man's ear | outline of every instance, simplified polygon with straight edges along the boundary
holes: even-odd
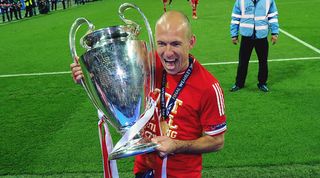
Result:
[[[196,38],[195,35],[192,35],[192,36],[189,42],[189,46],[190,50],[193,48],[196,42]]]

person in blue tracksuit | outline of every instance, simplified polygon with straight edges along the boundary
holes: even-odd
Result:
[[[274,45],[277,41],[279,32],[278,13],[276,5],[274,0],[236,0],[233,9],[232,14],[232,18],[230,27],[230,31],[233,44],[237,44],[238,40],[239,32],[241,36],[241,40],[239,54],[239,62],[237,70],[236,82],[229,91],[233,92],[237,91],[244,87],[248,69],[248,65],[253,48],[255,48],[256,53],[258,57],[259,63],[258,82],[257,86],[261,91],[268,92],[269,90],[267,86],[268,72],[268,66],[267,62],[269,46],[267,37],[271,31],[271,41]]]

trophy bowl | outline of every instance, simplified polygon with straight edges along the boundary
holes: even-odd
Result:
[[[113,26],[95,30],[93,24],[84,18],[78,18],[73,24],[70,30],[69,37],[70,48],[73,59],[77,58],[75,46],[75,38],[77,30],[84,24],[88,24],[88,32],[80,40],[81,45],[87,51],[79,57],[79,62],[84,76],[81,82],[90,99],[95,107],[105,115],[105,118],[122,136],[109,155],[109,159],[117,159],[150,152],[155,150],[156,144],[145,138],[140,135],[140,131],[153,115],[155,103],[149,96],[154,86],[154,51],[152,35],[149,24],[140,9],[133,4],[125,3],[120,6],[119,11],[119,15],[126,24],[124,25]],[[141,28],[134,22],[124,18],[123,12],[129,8],[134,8],[138,10],[143,17],[147,26],[150,42],[148,47],[147,42],[137,39]]]
[[[117,40],[113,39],[112,43],[107,42],[101,46],[91,49],[81,56],[79,61],[83,71],[84,77],[84,81],[91,96],[91,99],[97,106],[107,117],[110,124],[123,134],[134,125],[148,104],[147,96],[150,91],[147,82],[150,78],[148,61],[146,45],[144,41],[138,40]],[[153,145],[152,143],[146,144],[147,142],[140,137],[136,135],[133,141],[129,142],[119,150],[120,152],[115,153],[117,156],[110,155],[110,159],[131,156],[137,151],[140,153],[150,152],[149,146]]]

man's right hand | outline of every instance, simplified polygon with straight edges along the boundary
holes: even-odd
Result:
[[[238,37],[233,37],[232,39],[232,43],[235,45],[237,45],[238,41]]]
[[[72,74],[73,79],[75,83],[80,84],[81,82],[82,77],[83,79],[83,75],[80,64],[76,62],[73,63],[72,64],[71,62],[70,67]],[[74,61],[78,61],[77,59]]]

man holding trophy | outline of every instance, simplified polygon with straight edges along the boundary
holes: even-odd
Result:
[[[191,25],[187,17],[182,13],[175,11],[170,11],[163,14],[157,22],[156,27],[155,35],[157,47],[156,54],[155,87],[152,97],[156,102],[156,107],[153,116],[141,131],[143,137],[150,138],[152,142],[157,144],[156,151],[149,153],[136,156],[134,167],[134,172],[137,177],[141,177],[146,176],[146,171],[155,177],[191,177],[196,178],[201,177],[202,165],[202,153],[214,152],[223,148],[224,142],[224,133],[226,130],[226,119],[224,107],[224,99],[223,92],[217,79],[210,74],[189,52],[195,45],[196,39],[191,29]],[[79,64],[73,63],[70,66],[72,71],[73,77],[76,83],[83,78],[82,70]]]

